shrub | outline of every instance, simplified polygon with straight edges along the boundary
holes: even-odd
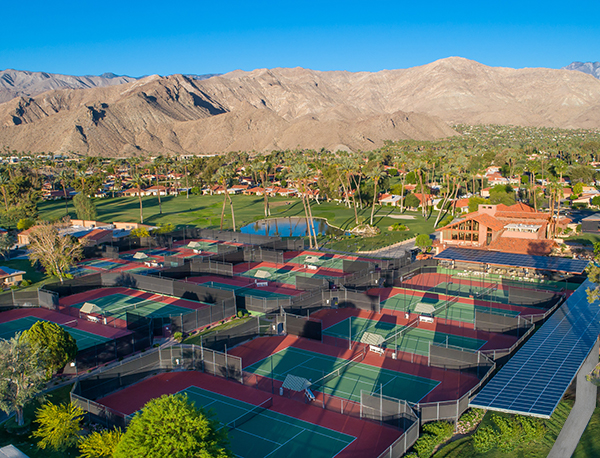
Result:
[[[526,443],[535,443],[540,441],[545,435],[547,430],[545,425],[542,420],[536,419],[530,417],[522,416],[518,416],[519,420],[521,424],[523,431],[523,441]]]
[[[498,432],[491,427],[487,426],[479,429],[473,436],[473,446],[475,451],[479,453],[483,453],[488,451],[495,447],[500,439]]]
[[[21,218],[17,223],[17,229],[21,231],[26,230],[32,227],[35,223],[36,222],[32,219],[28,218]]]
[[[173,334],[174,341],[175,339],[177,342],[181,342],[183,340],[183,336],[182,332],[178,331]]]
[[[485,414],[485,410],[481,409],[470,409],[461,416],[457,424],[457,428],[456,429],[459,434],[464,434],[470,431],[476,427],[480,423],[483,418]]]
[[[133,237],[149,237],[150,235],[149,230],[143,227],[139,227],[141,228],[136,228],[132,230],[131,229],[130,235]]]
[[[517,417],[508,418],[497,415],[493,415],[492,418],[499,430],[500,438],[497,445],[500,450],[505,452],[509,452],[513,450],[523,441],[523,430]]]
[[[451,438],[454,432],[454,427],[452,423],[440,421],[426,424],[423,427],[423,431],[432,435],[438,438],[440,443],[445,441]]]
[[[434,452],[435,448],[439,443],[437,437],[429,434],[424,434],[416,442],[413,447],[419,458],[430,458]]]

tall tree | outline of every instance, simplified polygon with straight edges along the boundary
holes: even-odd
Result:
[[[307,181],[311,171],[307,164],[303,162],[292,164],[290,171],[290,178],[294,180],[299,189],[303,206],[305,213],[307,227],[307,231],[309,238],[309,247],[318,249],[318,243],[312,217],[312,212],[310,206],[310,201],[308,198],[308,191]]]
[[[21,427],[24,423],[23,409],[30,402],[42,391],[46,377],[46,372],[40,358],[40,352],[32,347],[29,342],[20,338],[20,333],[8,340],[0,340],[0,409],[8,414],[16,413],[17,424]]]
[[[132,176],[132,185],[138,189],[138,194],[140,210],[140,222],[142,225],[144,221],[143,218],[143,206],[141,193],[146,183],[146,181],[142,174],[136,171]]]
[[[61,284],[70,270],[82,256],[82,247],[78,240],[67,235],[63,236],[59,234],[59,225],[54,224],[42,223],[32,229],[29,235],[30,240],[29,249],[30,251],[29,258],[33,266],[37,261],[41,264],[49,275],[58,277]]]
[[[232,218],[232,223],[234,232],[236,230],[235,215],[232,201],[228,191],[229,181],[233,175],[233,169],[229,166],[223,166],[217,170],[216,176],[217,180],[221,185],[224,189],[224,199],[222,208],[220,228],[223,229],[225,207],[228,201],[229,202]]]
[[[80,408],[70,403],[61,405],[46,403],[36,411],[36,421],[39,425],[36,431],[33,432],[33,436],[41,439],[38,443],[38,447],[42,449],[50,449],[64,452],[69,447],[74,445],[78,442],[81,425],[85,412]]]
[[[374,216],[375,206],[377,203],[378,197],[377,188],[380,181],[382,179],[387,175],[383,168],[378,164],[367,172],[367,177],[373,181],[374,187],[374,192],[371,213],[370,220],[370,224],[372,227],[374,220]]]
[[[162,457],[179,458],[197,457],[228,458],[234,456],[229,450],[229,443],[225,428],[220,428],[218,421],[214,420],[201,408],[194,405],[185,395],[177,394],[169,396],[165,395],[159,398],[149,401],[131,421],[122,439],[118,444],[114,454],[114,458]]]
[[[8,213],[9,209],[7,195],[8,193],[7,188],[10,182],[9,178],[3,173],[1,174],[0,175],[0,190],[3,196],[5,207],[6,212]]]
[[[75,359],[78,349],[75,339],[65,330],[56,323],[45,321],[37,321],[32,327],[22,333],[21,338],[27,340],[34,349],[38,349],[43,355],[42,361],[47,370],[48,380],[53,373],[63,368],[66,364]]]
[[[68,197],[67,193],[66,188],[71,179],[71,172],[68,168],[64,168],[59,171],[58,178],[60,182],[63,189],[63,192],[65,201],[65,205],[66,215],[68,215]]]

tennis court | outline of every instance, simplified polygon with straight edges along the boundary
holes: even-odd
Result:
[[[272,403],[271,398],[258,407],[254,405],[197,387],[192,386],[182,391],[197,405],[214,412],[221,425],[229,430],[232,451],[240,458],[286,457],[291,458],[306,458],[310,446],[310,458],[333,458],[356,439],[352,436],[282,414],[268,409]]]
[[[111,270],[122,267],[126,264],[118,263],[113,261],[102,259],[92,260],[86,261],[79,263],[79,265],[88,266],[106,270]]]
[[[513,310],[506,308],[495,307],[492,301],[489,306],[476,305],[464,303],[455,298],[445,299],[426,297],[417,294],[413,295],[398,293],[381,302],[382,308],[403,311],[414,311],[418,303],[431,305],[436,309],[442,309],[436,316],[450,320],[473,323],[475,319],[475,311],[479,311],[492,314],[503,315],[516,316],[522,313],[518,310]],[[440,293],[445,295],[445,289]]]
[[[335,255],[329,254],[307,253],[309,254],[302,254],[293,258],[286,260],[286,263],[298,264],[303,265],[312,265],[342,270],[343,268],[344,259],[336,257]]]
[[[150,299],[145,299],[140,297],[121,294],[117,293],[94,299],[89,302],[99,307],[103,316],[110,316],[119,319],[125,320],[128,311],[147,317],[167,317],[170,315],[186,314],[190,312],[190,308],[181,307]],[[71,306],[81,309],[85,302],[80,302]],[[199,308],[210,305],[198,302]]]
[[[360,403],[361,390],[378,393],[382,390],[384,395],[400,398],[416,403],[434,389],[441,382],[425,378],[373,366],[358,362],[348,364],[349,360],[321,354],[293,347],[288,347],[247,367],[243,370],[281,381],[289,374],[305,378],[314,383],[311,389]],[[320,381],[325,376],[339,369],[339,376],[328,377]]]
[[[347,340],[351,334],[351,341],[360,342],[363,334],[367,332],[379,335],[387,340],[386,347],[400,351],[428,356],[430,342],[450,345],[475,350],[481,348],[487,341],[479,339],[423,329],[414,328],[401,332],[408,327],[387,322],[371,320],[358,317],[350,317],[324,330],[322,334]]]
[[[68,273],[74,277],[78,277],[94,273],[97,273],[97,271],[83,267],[73,267]]]
[[[267,280],[296,286],[296,278],[301,277],[331,279],[343,276],[342,272],[328,270],[324,268],[319,268],[319,270],[313,272],[309,272],[302,270],[297,266],[285,265],[279,268],[263,265],[239,273],[243,276],[259,279]]]
[[[7,340],[15,336],[16,333],[27,330],[37,322],[40,321],[49,321],[32,316],[30,317],[25,317],[2,323],[0,323],[0,339]],[[78,329],[72,326],[59,324],[59,326],[65,330],[76,340],[78,349],[80,351],[88,348],[111,340],[110,338],[100,336],[84,331]],[[77,320],[72,320],[70,324],[76,324]]]

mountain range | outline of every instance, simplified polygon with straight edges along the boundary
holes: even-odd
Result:
[[[589,74],[596,78],[600,79],[600,62],[578,62],[576,61],[562,68],[568,70],[574,70]]]
[[[299,148],[368,150],[382,146],[385,140],[414,139],[431,140],[457,134],[450,126],[454,124],[505,124],[570,128],[600,128],[600,80],[582,72],[539,68],[516,69],[487,66],[467,59],[452,57],[414,68],[374,72],[317,71],[301,68],[258,69],[250,72],[236,71],[204,79],[189,75],[149,76],[138,79],[108,75],[70,80],[84,88],[53,89],[39,94],[22,95],[0,104],[0,146],[27,151],[75,152],[104,156],[124,156],[141,153],[214,153],[242,150],[262,151]]]

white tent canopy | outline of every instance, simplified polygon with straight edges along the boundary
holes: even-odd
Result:
[[[98,306],[94,304],[89,302],[85,302],[83,306],[82,306],[80,310],[81,312],[86,314],[95,313],[101,313],[102,309]]]

